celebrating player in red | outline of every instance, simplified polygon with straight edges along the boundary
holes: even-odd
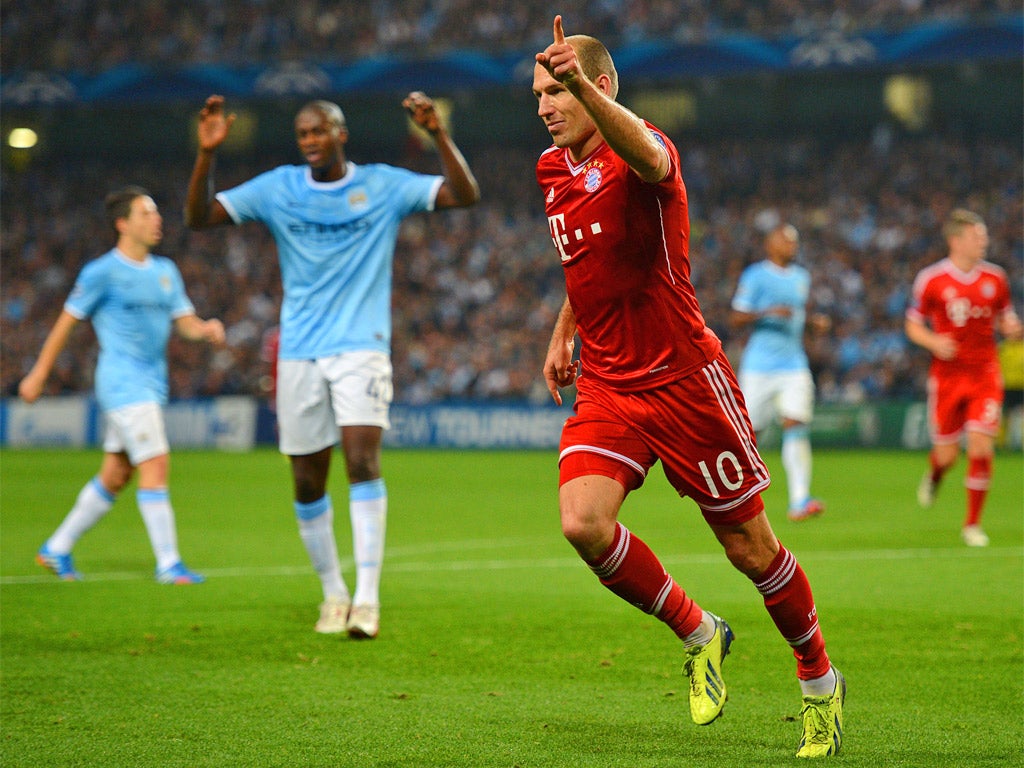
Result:
[[[733,565],[754,582],[781,634],[793,648],[804,701],[803,735],[797,755],[811,757],[835,754],[840,749],[845,682],[827,655],[809,582],[793,555],[781,546],[769,524],[760,495],[770,482],[733,372],[714,333],[707,328],[690,281],[688,208],[678,151],[666,135],[614,101],[619,87],[614,63],[604,44],[589,36],[564,37],[561,16],[554,17],[554,43],[536,56],[533,85],[540,115],[555,143],[538,159],[537,175],[556,252],[564,269],[568,295],[555,326],[543,372],[554,400],[561,403],[559,387],[578,385],[573,415],[565,424],[560,445],[560,510],[563,534],[609,590],[667,624],[684,642],[684,672],[689,678],[691,716],[698,725],[717,719],[727,698],[720,670],[734,636],[727,622],[699,607],[668,574],[647,545],[617,521],[622,503],[660,458],[671,485],[697,503]],[[582,342],[579,361],[572,360],[576,333]]]
[[[930,467],[918,486],[918,501],[924,508],[933,505],[937,486],[958,457],[960,443],[966,432],[967,474],[967,511],[961,533],[965,545],[977,547],[987,546],[989,539],[979,524],[992,473],[995,439],[998,434],[1004,393],[995,340],[996,329],[1009,338],[1021,338],[1022,325],[1011,304],[1009,282],[1001,267],[984,260],[989,241],[986,225],[979,215],[959,208],[950,215],[943,229],[949,251],[947,258],[922,270],[914,281],[912,302],[906,313],[905,327],[908,338],[933,354],[928,379],[928,413],[931,438]]]

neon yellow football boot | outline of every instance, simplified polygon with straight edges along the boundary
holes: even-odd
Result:
[[[734,638],[734,633],[724,620],[711,614],[716,626],[712,640],[703,646],[687,649],[683,670],[690,682],[689,701],[692,720],[699,725],[707,725],[714,721],[721,713],[727,698],[727,689],[721,673],[722,664]]]
[[[833,667],[836,675],[836,687],[832,695],[824,696],[804,696],[801,714],[803,725],[803,733],[796,756],[802,758],[812,758],[836,755],[840,751],[843,734],[843,708],[846,692],[846,683],[843,675]]]

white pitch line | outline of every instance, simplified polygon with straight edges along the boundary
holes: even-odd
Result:
[[[538,559],[533,558],[436,561],[401,561],[401,557],[414,552],[418,555],[426,554],[426,547],[397,548],[387,554],[385,571],[406,573],[488,571],[538,569],[579,568],[579,559],[573,556]],[[983,549],[950,548],[894,549],[802,552],[798,554],[801,562],[893,561],[982,558],[990,559],[1003,558],[1024,559],[1024,547],[991,547]],[[312,573],[309,565],[245,566],[199,570],[210,578],[305,577]],[[696,555],[677,555],[660,558],[665,565],[729,565],[722,553]],[[86,582],[105,582],[135,580],[153,580],[152,571],[88,573],[83,577]],[[431,552],[512,547],[524,541],[454,542],[433,548]],[[0,585],[43,584],[60,584],[51,574],[0,576]],[[352,569],[353,561],[342,559],[342,568]]]

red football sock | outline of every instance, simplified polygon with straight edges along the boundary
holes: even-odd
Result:
[[[669,626],[681,639],[692,632],[700,625],[703,614],[702,610],[667,573],[657,557],[645,543],[619,522],[611,546],[594,561],[588,563],[603,585],[618,596],[647,613],[654,615]]]
[[[934,451],[929,453],[929,460],[932,484],[937,487],[949,467],[940,467],[936,461]]]
[[[766,571],[753,582],[761,593],[767,610],[785,640],[792,646],[797,662],[797,675],[799,679],[808,680],[827,674],[831,666],[819,626],[812,592],[805,574],[793,555],[780,544],[780,550]]]
[[[965,483],[967,491],[967,514],[963,525],[977,525],[980,520],[984,504],[990,484],[992,469],[992,457],[969,458]]]

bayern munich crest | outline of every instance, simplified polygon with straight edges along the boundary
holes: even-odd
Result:
[[[584,188],[589,192],[593,192],[599,188],[602,182],[602,174],[599,168],[594,167],[589,169],[586,173],[584,181]]]

